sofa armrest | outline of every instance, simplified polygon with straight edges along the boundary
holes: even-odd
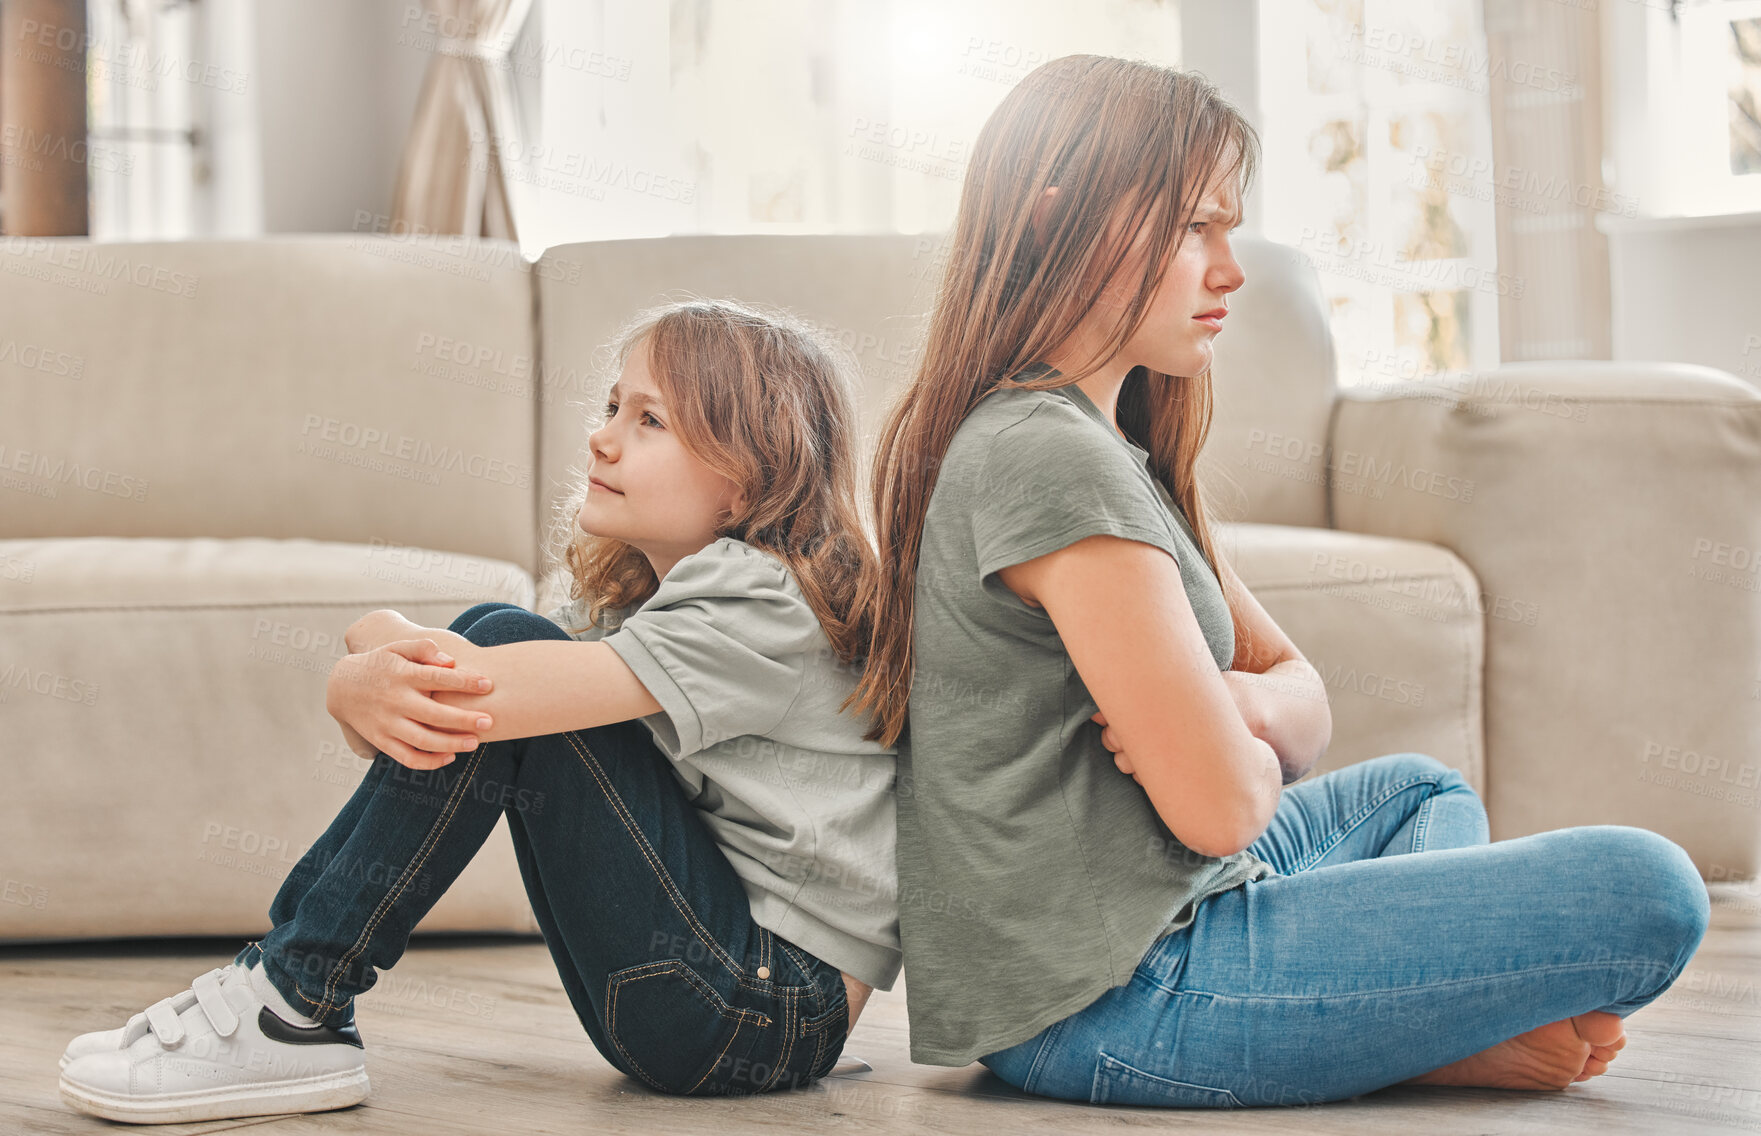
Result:
[[[1761,393],[1723,372],[1691,365],[1573,361],[1513,365],[1456,382],[1419,384],[1390,394],[1343,393],[1336,404],[1328,438],[1329,523],[1340,530],[1430,541],[1455,551],[1479,577],[1486,644],[1486,799],[1495,841],[1571,825],[1622,824],[1653,829],[1685,847],[1708,880],[1751,878],[1761,866]]]

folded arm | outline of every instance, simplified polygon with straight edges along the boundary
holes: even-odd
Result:
[[[1226,558],[1219,557],[1221,576],[1232,586],[1238,627],[1236,656],[1223,676],[1251,733],[1271,745],[1278,758],[1283,782],[1288,785],[1308,772],[1330,744],[1332,721],[1325,685],[1317,671],[1241,582]]]
[[[653,714],[662,708],[613,649],[601,642],[531,640],[485,648],[448,629],[423,627],[388,609],[367,613],[345,635],[351,650],[376,648],[392,641],[427,638],[456,659],[458,668],[489,676],[494,686],[486,695],[443,689],[433,694],[434,701],[488,715],[493,725],[474,734],[482,742],[578,730]]]
[[[443,630],[448,639],[435,641],[457,658],[459,666],[490,676],[495,686],[487,695],[440,690],[433,697],[445,705],[461,707],[489,715],[493,725],[476,733],[483,742],[585,729],[657,713],[662,707],[612,648],[600,641],[533,640],[485,647]]]
[[[1249,846],[1268,826],[1280,797],[1280,763],[1270,744],[1251,733],[1215,663],[1187,599],[1175,559],[1165,549],[1107,534],[1097,534],[1040,557],[998,570],[997,576],[1028,605],[1045,609],[1120,752],[1161,819],[1183,844],[1204,856],[1229,856]]]

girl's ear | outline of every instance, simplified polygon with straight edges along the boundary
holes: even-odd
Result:
[[[1036,245],[1043,241],[1049,214],[1059,190],[1058,186],[1048,186],[1039,201],[1035,204],[1030,221],[1030,237]]]

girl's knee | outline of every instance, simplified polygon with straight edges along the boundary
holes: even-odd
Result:
[[[459,633],[478,646],[492,646],[514,642],[544,639],[569,639],[568,634],[546,617],[514,605],[504,605],[483,615]]]
[[[464,634],[480,619],[492,612],[506,608],[518,610],[517,606],[502,602],[482,602],[468,608],[458,616],[448,625],[448,629],[459,634]]]
[[[1602,878],[1621,884],[1621,892],[1639,897],[1626,914],[1631,918],[1648,921],[1667,944],[1683,946],[1689,954],[1702,938],[1710,920],[1710,900],[1706,885],[1688,853],[1677,843],[1650,829],[1623,825],[1599,825],[1570,830],[1581,834],[1580,847],[1589,861],[1599,867]]]
[[[1404,778],[1432,778],[1440,783],[1451,780],[1465,784],[1459,773],[1436,758],[1423,753],[1407,752],[1386,755],[1380,759],[1398,776]]]

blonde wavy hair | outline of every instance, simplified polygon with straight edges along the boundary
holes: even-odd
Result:
[[[743,490],[744,508],[719,518],[714,535],[736,538],[785,561],[818,618],[839,661],[850,664],[866,647],[871,631],[857,598],[879,569],[860,517],[856,370],[834,341],[789,312],[729,300],[692,298],[649,308],[626,321],[607,350],[611,358],[600,385],[606,391],[635,350],[646,351],[648,368],[670,411],[669,426],[690,455]],[[587,491],[586,467],[579,461],[570,467],[571,489],[553,519],[549,564],[560,560],[570,572],[569,598],[584,603],[587,621],[598,626],[605,612],[645,602],[660,584],[645,554],[622,540],[586,533],[575,520]],[[589,416],[589,430],[603,423],[603,396]]]

